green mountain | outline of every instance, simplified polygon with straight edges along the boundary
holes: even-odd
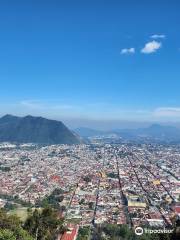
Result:
[[[6,115],[1,118],[0,119],[0,142],[6,142],[29,143],[52,144],[79,144],[81,140],[78,136],[71,132],[61,121],[51,120],[41,117],[35,117],[31,116],[19,117],[10,115]]]

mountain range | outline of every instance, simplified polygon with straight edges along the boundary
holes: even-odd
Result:
[[[101,131],[93,129],[87,128],[78,128],[74,130],[78,134],[82,137],[86,138],[99,136],[100,137],[107,137],[114,136],[119,137],[123,139],[130,140],[141,140],[145,139],[161,141],[180,141],[180,129],[172,126],[166,126],[158,124],[153,124],[146,128],[128,129],[116,129],[109,131]]]
[[[84,139],[95,137],[100,137],[109,138],[114,137],[121,138],[125,140],[148,140],[152,141],[180,142],[180,129],[176,127],[170,126],[166,126],[157,124],[153,124],[148,127],[144,128],[130,129],[116,129],[109,131],[104,131],[81,127],[76,129],[72,131],[65,126],[61,121],[51,120],[41,117],[35,117],[30,115],[23,117],[19,117],[11,115],[6,115],[0,118],[0,142],[30,143],[49,144],[78,144],[87,141]]]
[[[4,115],[0,120],[0,142],[8,142],[25,143],[29,143],[52,144],[78,144],[82,141],[79,136],[68,129],[61,121],[51,120],[41,117],[36,117],[30,116],[20,117],[9,115]]]

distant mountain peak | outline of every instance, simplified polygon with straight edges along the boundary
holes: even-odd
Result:
[[[19,118],[19,117],[9,114],[7,114],[1,117],[3,118],[0,119],[6,119],[15,118]]]
[[[110,131],[106,132],[85,128],[79,128],[75,130],[80,136],[85,137],[93,137],[98,135],[101,136],[106,136],[111,134],[115,134],[121,138],[123,139],[130,140],[145,140],[149,139],[150,141],[157,140],[155,141],[169,142],[173,141],[180,142],[180,129],[176,127],[172,126],[161,125],[157,123],[155,123],[146,128],[128,129],[117,129]]]
[[[31,143],[62,144],[77,144],[81,142],[80,138],[70,131],[63,123],[59,121],[51,120],[41,117],[36,117],[29,115],[22,117],[13,116],[9,114],[8,114],[0,118],[0,142],[4,141],[24,143],[33,142]]]

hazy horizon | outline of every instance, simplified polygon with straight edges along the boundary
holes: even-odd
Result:
[[[145,128],[150,126],[153,124],[159,124],[163,126],[173,126],[179,128],[180,128],[180,122],[170,122],[144,121],[140,121],[120,120],[104,120],[104,121],[96,119],[77,119],[79,118],[74,119],[68,118],[70,119],[65,118],[61,118],[57,117],[53,118],[51,116],[35,115],[30,114],[20,115],[12,114],[8,113],[6,114],[0,115],[0,118],[6,115],[11,115],[20,117],[24,117],[30,115],[36,117],[43,117],[52,120],[62,121],[67,127],[73,130],[77,129],[78,128],[86,128],[105,131],[119,129],[130,129]]]

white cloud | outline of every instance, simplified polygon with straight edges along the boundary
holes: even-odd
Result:
[[[42,103],[38,101],[34,100],[24,100],[20,102],[20,106],[21,105],[25,107],[35,109],[39,109],[43,107]]]
[[[61,110],[68,110],[76,108],[78,109],[79,107],[75,105],[65,104],[60,101],[51,99],[49,101],[45,100],[24,100],[20,102],[20,105],[23,106],[27,108],[35,109],[39,109],[46,110],[44,109]]]
[[[121,54],[134,54],[135,52],[135,48],[125,48],[121,50]]]
[[[163,43],[159,42],[152,40],[154,41],[149,42],[145,44],[144,48],[141,49],[141,52],[147,54],[153,53],[157,51],[157,50],[161,48],[162,44]]]
[[[159,38],[163,39],[167,36],[163,34],[155,34],[150,37],[154,39],[159,39]]]
[[[154,115],[158,117],[180,117],[180,107],[161,107],[154,110]]]

